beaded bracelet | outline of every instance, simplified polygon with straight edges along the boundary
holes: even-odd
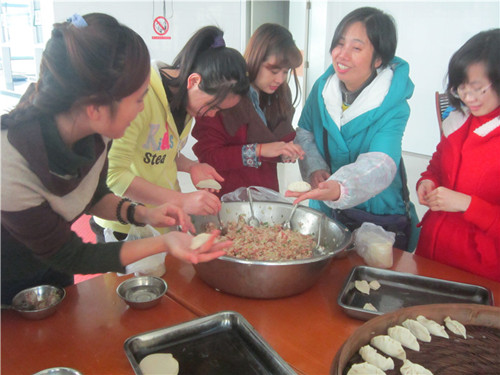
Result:
[[[130,224],[141,227],[145,226],[145,224],[144,223],[140,223],[136,221],[135,221],[134,217],[135,213],[135,209],[137,205],[144,206],[144,205],[145,204],[132,202],[127,209],[127,219]]]
[[[119,222],[124,225],[129,224],[123,218],[121,214],[121,209],[124,203],[127,202],[131,202],[131,200],[127,198],[122,198],[118,204],[116,210],[116,216]]]

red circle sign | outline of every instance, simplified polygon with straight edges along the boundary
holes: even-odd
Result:
[[[165,35],[168,31],[169,27],[169,23],[165,17],[159,16],[154,20],[153,24],[153,28],[156,34],[161,35]]]

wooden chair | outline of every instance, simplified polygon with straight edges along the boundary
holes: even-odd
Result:
[[[442,128],[443,114],[450,104],[449,103],[448,97],[446,93],[440,93],[436,91],[435,94],[435,99],[436,111],[439,127],[441,133],[442,135]]]

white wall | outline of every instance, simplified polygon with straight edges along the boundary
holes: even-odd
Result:
[[[310,67],[307,74],[307,92],[331,62],[328,51],[335,28],[342,18],[351,11],[361,6],[371,6],[379,8],[392,15],[395,19],[398,31],[398,42],[397,55],[410,63],[410,75],[415,85],[414,95],[410,101],[411,113],[403,140],[403,150],[426,155],[432,155],[439,140],[439,134],[434,101],[434,91],[443,91],[448,62],[451,56],[465,41],[478,32],[487,29],[500,27],[500,4],[499,0],[477,1],[472,0],[466,1],[387,1],[373,0],[369,2],[355,1],[339,1],[311,0],[311,21],[309,40],[309,54]],[[295,13],[290,15],[290,23],[299,22],[300,14]]]
[[[244,0],[165,0],[165,13],[163,6],[164,0],[110,0],[106,1],[92,0],[81,1],[71,0],[53,0],[55,22],[64,20],[75,13],[84,14],[94,12],[106,13],[115,17],[120,22],[133,29],[143,37],[150,51],[152,58],[170,63],[195,31],[204,26],[215,25],[221,28],[224,32],[224,37],[227,45],[241,51],[245,45],[246,34],[245,29],[246,9]],[[169,29],[166,35],[172,39],[152,39],[156,34],[153,29],[153,20],[159,16],[165,16],[169,23]]]

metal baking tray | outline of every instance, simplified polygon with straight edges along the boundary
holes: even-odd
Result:
[[[368,320],[376,316],[402,308],[418,305],[424,305],[440,303],[473,303],[487,305],[493,305],[493,297],[490,290],[485,287],[410,274],[365,266],[355,266],[350,273],[338,297],[338,303],[348,315],[361,320]],[[377,290],[370,290],[369,295],[362,293],[354,287],[355,280],[364,280],[368,281],[377,280],[382,286]],[[371,303],[378,311],[364,310],[365,303]]]
[[[146,356],[155,353],[171,353],[179,363],[179,375],[257,375],[266,374],[287,375],[296,373],[263,339],[241,314],[231,311],[224,311],[177,325],[132,336],[125,341],[124,349],[136,375],[143,375],[138,363]]]

